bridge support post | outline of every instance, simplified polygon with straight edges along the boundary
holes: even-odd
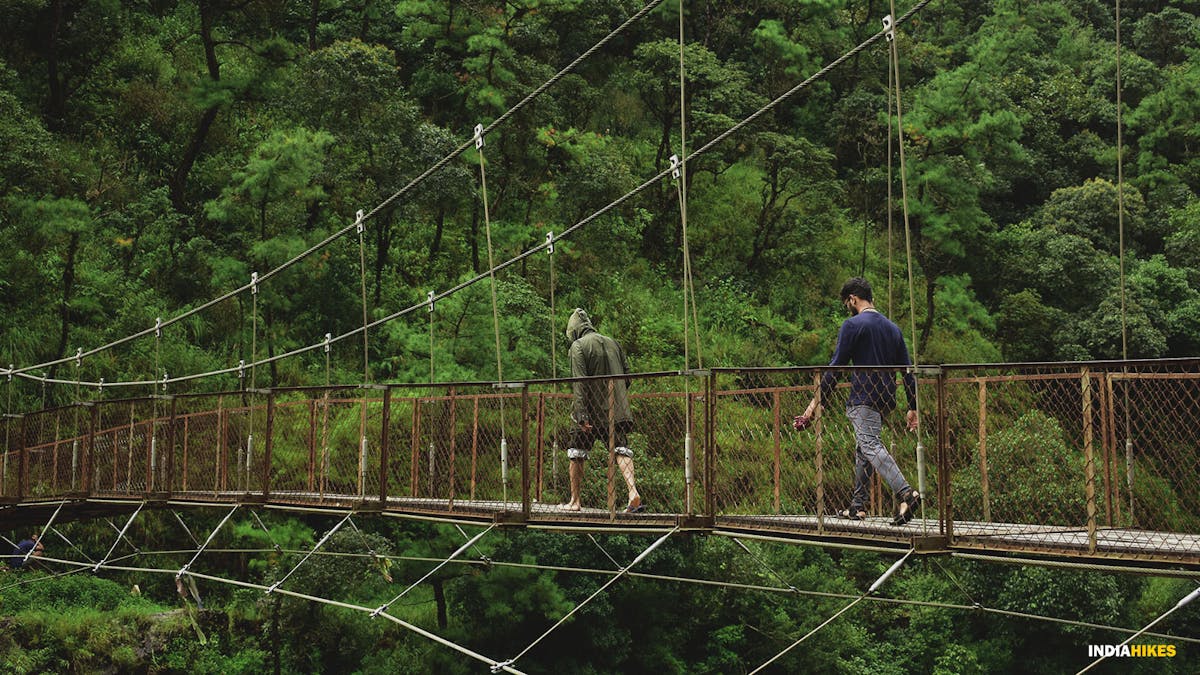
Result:
[[[522,422],[521,439],[522,489],[522,512],[524,517],[527,521],[531,514],[531,464],[529,438],[529,392],[527,384],[521,387],[521,418]],[[449,433],[454,434],[453,426]],[[451,486],[451,495],[453,495],[453,486]]]
[[[949,431],[946,395],[946,370],[938,367],[935,377],[936,422],[935,426],[937,455],[935,462],[938,474],[936,482],[938,487],[937,501],[939,508],[940,529],[950,543],[954,542],[953,527],[954,521],[949,442]]]
[[[814,376],[814,400],[818,401],[814,409],[814,425],[813,429],[815,441],[814,466],[816,481],[816,507],[817,529],[818,533],[824,532],[825,506],[823,452],[823,402],[821,398],[821,387],[822,373],[818,369]]]
[[[93,482],[94,468],[95,437],[98,426],[99,407],[93,403],[88,403],[89,413],[89,423],[82,461],[82,490],[86,496],[91,497],[94,487]]]
[[[28,495],[28,454],[26,446],[27,444],[27,417],[21,414],[20,421],[18,456],[17,496],[21,501]]]
[[[169,419],[167,429],[167,441],[164,461],[162,462],[163,476],[161,492],[169,499],[174,490],[174,472],[177,436],[176,428],[177,420],[177,402],[175,397],[171,395],[169,406]]]
[[[266,435],[262,474],[262,493],[264,502],[269,500],[271,485],[272,456],[274,440],[275,394],[273,390],[267,390]]]
[[[1095,476],[1095,460],[1093,442],[1092,400],[1091,391],[1091,375],[1089,369],[1085,367],[1081,371],[1083,433],[1086,507],[1087,519],[1088,551],[1093,554],[1096,550],[1096,513]]]
[[[704,475],[704,508],[703,515],[715,517],[717,510],[714,487],[716,456],[715,430],[716,408],[717,371],[711,370],[706,380],[705,403],[705,441],[704,454],[705,458]]]
[[[388,497],[388,473],[390,444],[389,438],[392,387],[385,387],[383,393],[383,405],[381,426],[379,487],[380,509],[386,509]]]

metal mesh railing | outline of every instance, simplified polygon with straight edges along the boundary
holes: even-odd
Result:
[[[916,377],[921,403],[921,434],[905,430],[904,369],[823,368],[719,369],[710,373],[648,374],[585,380],[603,400],[589,413],[598,427],[580,480],[581,511],[562,510],[570,498],[569,447],[580,442],[573,414],[578,379],[495,385],[485,383],[374,387],[349,386],[251,391],[105,401],[3,417],[2,497],[35,500],[74,496],[222,500],[261,499],[305,505],[367,506],[449,517],[523,516],[535,521],[606,523],[634,517],[639,525],[709,517],[718,526],[904,542],[914,536],[937,536],[956,547],[1176,561],[1200,561],[1200,360],[1184,361],[934,367]],[[880,437],[899,473],[860,475],[855,424],[880,424]],[[633,454],[633,474],[646,512],[626,515],[627,484],[611,445],[620,430]],[[924,502],[910,524],[892,526],[898,485],[922,486]],[[608,407],[628,379],[629,427],[608,424]],[[791,422],[819,392],[825,407],[806,429],[794,430]],[[851,421],[854,404],[898,409],[877,421]],[[864,519],[838,517],[852,506],[862,508]],[[924,462],[918,465],[918,439],[923,442]]]
[[[863,482],[865,497],[853,498],[856,480],[856,435],[846,409],[861,402],[883,410],[899,404],[899,410],[874,417],[883,446],[894,459],[900,475],[891,477],[919,488],[915,434],[905,432],[906,396],[896,382],[902,379],[903,369],[723,369],[717,373],[714,418],[714,510],[718,522],[748,527],[901,538],[937,530],[937,500],[933,490],[926,488],[924,517],[902,529],[889,526],[896,507],[895,492],[900,486],[889,486],[874,469],[867,469]],[[827,378],[820,406],[805,430],[793,429],[793,418],[803,413],[821,389],[822,378]],[[933,400],[933,383],[921,381],[923,423],[933,428],[934,414],[928,407]],[[842,511],[867,514],[865,519],[840,517]],[[926,473],[936,480],[932,462],[926,465]]]
[[[1139,556],[1152,548],[1160,555],[1196,556],[1200,521],[1200,480],[1195,469],[1200,455],[1200,377],[1193,362],[1112,364],[1064,364],[973,369],[957,367],[946,370],[945,393],[948,402],[948,450],[951,470],[952,528],[956,544],[1024,550],[1046,550]]]

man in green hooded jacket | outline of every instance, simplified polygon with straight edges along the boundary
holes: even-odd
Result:
[[[596,439],[608,445],[610,419],[612,423],[613,451],[616,455],[616,462],[627,485],[628,497],[626,512],[637,513],[645,510],[634,481],[633,453],[628,446],[628,435],[633,426],[627,391],[629,383],[627,378],[590,379],[573,382],[574,396],[572,419],[576,424],[571,430],[568,449],[571,500],[564,508],[576,511],[581,509],[580,492],[585,460]],[[624,353],[617,341],[597,333],[584,309],[576,308],[569,319],[566,334],[571,343],[569,351],[573,378],[628,374],[628,367]]]

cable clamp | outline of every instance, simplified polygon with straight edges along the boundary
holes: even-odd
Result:
[[[269,594],[276,590],[280,583],[281,582],[276,582],[273,584],[264,591],[265,594]]]
[[[496,663],[489,667],[492,673],[497,673],[506,668],[510,666],[514,662],[513,658],[505,661]]]
[[[8,369],[7,376],[7,380],[11,383],[13,376],[13,371],[15,364],[10,363]]]
[[[355,220],[356,230],[357,234],[363,234],[364,230],[364,211],[360,208],[356,213],[356,222]]]
[[[161,386],[164,393],[167,389],[168,377],[168,373],[164,369],[163,375],[161,381]]]
[[[478,150],[482,148],[484,144],[483,131],[483,124],[477,124],[474,129],[474,138],[475,148]]]
[[[238,376],[239,380],[244,379],[245,375],[245,360],[239,360],[238,371]]]
[[[431,290],[427,294],[427,300],[428,304],[427,313],[434,313],[435,304],[434,297],[436,292]]]
[[[553,255],[555,251],[554,240],[554,231],[548,231],[546,237],[546,246],[548,255]]]
[[[97,384],[97,390],[102,393],[105,383],[104,378],[100,378]]]
[[[75,364],[76,368],[81,367],[82,354],[83,350],[80,346],[77,350],[75,357]]]
[[[183,577],[187,573],[191,563],[186,564],[177,572],[176,577],[177,580]]]
[[[895,32],[893,24],[893,16],[889,14],[882,18],[883,30],[886,34],[886,40],[890,42],[894,40],[895,36]]]
[[[375,609],[369,616],[369,618],[376,618],[387,609],[388,605],[384,604]]]
[[[326,333],[324,337],[323,349],[326,354],[330,353],[331,347],[331,333]]]
[[[253,272],[251,276],[251,286],[252,294],[256,295],[258,292],[257,284],[258,284],[258,272]]]
[[[156,338],[161,338],[161,334],[162,322],[161,317],[156,317],[155,330],[155,334]]]
[[[680,165],[680,161],[678,155],[674,154],[669,157],[671,165],[671,174],[673,180],[678,180],[681,174]]]

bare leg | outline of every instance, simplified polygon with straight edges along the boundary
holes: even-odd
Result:
[[[584,470],[584,459],[571,459],[569,463],[569,477],[571,500],[565,507],[568,510],[577,511],[581,510],[580,493],[581,486]]]
[[[633,461],[632,457],[618,454],[616,458],[618,466],[626,483],[628,492],[628,499],[630,504],[640,504],[640,496],[637,490],[635,482]]]

